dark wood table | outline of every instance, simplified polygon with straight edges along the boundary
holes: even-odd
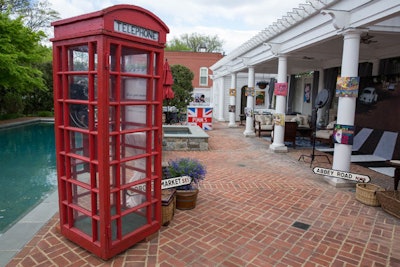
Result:
[[[303,137],[311,138],[310,139],[311,141],[313,131],[312,128],[308,127],[297,127],[297,130],[298,136]]]
[[[240,114],[239,116],[240,120],[240,124],[238,125],[243,126],[244,126],[243,121],[247,120],[246,119],[246,115],[244,114]]]

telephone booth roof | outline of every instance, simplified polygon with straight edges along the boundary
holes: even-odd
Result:
[[[62,40],[71,39],[102,34],[138,41],[151,45],[165,45],[166,41],[166,34],[170,32],[166,24],[150,11],[134,5],[116,5],[94,12],[53,22],[51,25],[54,26],[54,38],[50,39],[53,43]]]

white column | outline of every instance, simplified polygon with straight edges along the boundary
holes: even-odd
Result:
[[[372,65],[373,63],[372,72],[372,76],[378,76],[379,74],[379,59],[374,59],[372,60],[371,61]]]
[[[228,127],[237,127],[237,125],[235,121],[236,119],[236,111],[235,113],[236,107],[236,96],[237,92],[236,87],[237,74],[235,73],[231,73],[231,84],[230,91],[236,92],[235,93],[234,95],[230,93],[229,100],[229,104],[230,106],[234,106],[235,108],[229,111],[229,122]]]
[[[224,84],[223,85],[219,87],[219,91],[218,96],[219,94],[218,103],[218,109],[217,120],[220,121],[225,121],[224,114],[224,101],[225,97]]]
[[[246,111],[246,126],[245,130],[243,134],[246,136],[255,136],[253,121],[254,102],[254,91],[255,76],[254,67],[249,65],[248,70],[248,92],[253,92],[253,93],[249,93],[247,96]]]
[[[284,143],[284,126],[281,126],[275,125],[274,130],[273,142],[270,146],[270,149],[276,152],[287,152],[287,148]],[[277,82],[280,83],[286,83],[287,81],[287,57],[285,56],[279,56],[278,63],[278,73]],[[276,107],[275,111],[276,113],[285,114],[286,112],[286,96],[277,95],[276,98]]]
[[[344,39],[342,60],[341,73],[341,77],[358,77],[359,49],[361,32],[356,30],[349,30],[344,33]],[[337,124],[348,125],[354,125],[356,102],[356,97],[339,97],[338,103]],[[332,169],[344,171],[349,171],[351,162],[352,147],[351,145],[339,144],[336,143],[334,148],[333,163]],[[334,183],[337,187],[346,185],[349,181],[338,178],[331,178],[330,183]]]

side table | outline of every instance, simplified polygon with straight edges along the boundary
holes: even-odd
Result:
[[[395,167],[394,178],[394,190],[396,190],[398,189],[398,185],[400,180],[400,160],[390,160],[389,163],[391,165],[394,167]]]
[[[244,126],[243,121],[247,120],[246,119],[246,115],[245,114],[241,114],[239,115],[240,119],[240,124],[238,125],[243,126]]]

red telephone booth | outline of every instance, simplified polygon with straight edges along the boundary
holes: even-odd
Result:
[[[108,259],[121,252],[159,230],[161,219],[162,93],[163,54],[168,28],[160,19],[150,12],[139,7],[130,5],[118,5],[96,12],[54,22],[53,54],[54,60],[54,96],[56,144],[61,233],[74,242],[104,259]]]

